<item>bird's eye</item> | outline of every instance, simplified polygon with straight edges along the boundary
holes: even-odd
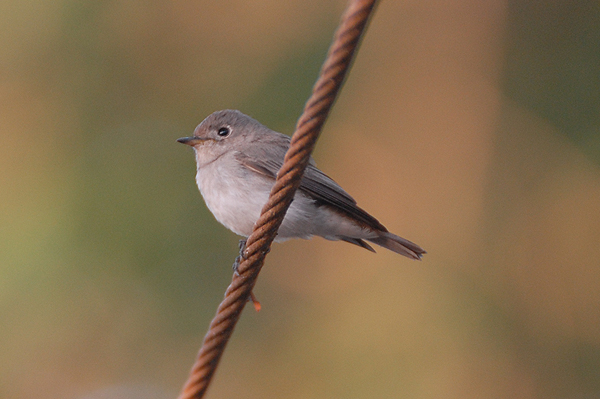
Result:
[[[219,128],[217,133],[218,133],[219,136],[224,137],[228,136],[230,133],[230,128],[226,127],[223,127]]]

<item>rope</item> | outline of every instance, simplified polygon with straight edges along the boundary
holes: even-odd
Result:
[[[213,376],[223,352],[244,307],[250,296],[267,254],[294,196],[322,128],[345,77],[362,34],[377,0],[352,0],[345,11],[311,96],[307,102],[292,137],[290,147],[285,156],[283,165],[279,172],[267,203],[254,227],[253,233],[248,237],[243,257],[222,302],[218,307],[216,315],[212,321],[189,377],[178,399],[198,399],[203,397]]]

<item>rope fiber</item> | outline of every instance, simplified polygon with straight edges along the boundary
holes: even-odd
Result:
[[[198,399],[203,397],[216,370],[217,366],[240,315],[250,296],[267,254],[294,196],[324,123],[341,87],[369,18],[375,6],[376,0],[351,0],[344,13],[310,97],[298,122],[285,158],[267,202],[247,241],[239,266],[211,323],[189,377],[178,399]]]

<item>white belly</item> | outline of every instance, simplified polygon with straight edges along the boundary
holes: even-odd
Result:
[[[241,167],[235,168],[223,168],[223,160],[219,159],[215,162],[204,166],[197,171],[196,180],[198,186],[208,208],[219,222],[238,235],[249,236],[264,204],[266,203],[270,189],[269,182],[257,175],[252,176],[249,171]],[[231,165],[236,165],[237,163],[226,162]],[[235,160],[226,160],[233,162]]]

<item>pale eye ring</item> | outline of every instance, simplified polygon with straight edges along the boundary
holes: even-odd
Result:
[[[229,135],[231,131],[229,127],[222,127],[218,129],[217,134],[221,137],[225,137]]]

